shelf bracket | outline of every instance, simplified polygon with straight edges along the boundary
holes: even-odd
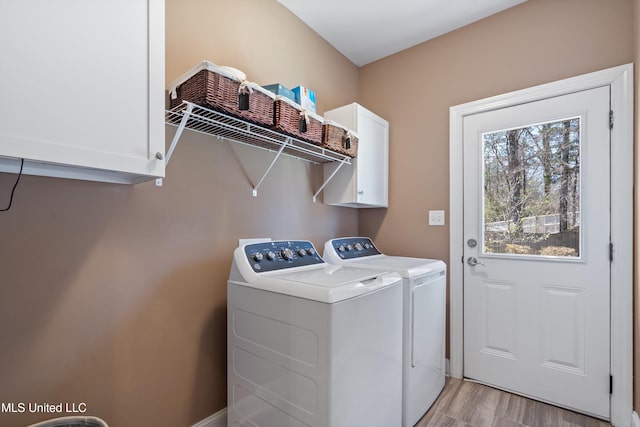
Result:
[[[252,193],[255,198],[257,195],[257,190],[273,167],[276,162],[282,153],[284,149],[288,144],[289,143],[283,143],[276,154],[276,155],[267,169],[260,180],[253,188]]]
[[[166,155],[165,166],[167,166],[172,156],[176,146],[184,130],[192,112],[193,108],[193,104],[188,102],[182,117],[181,121],[174,136],[168,151]]]
[[[340,161],[340,163],[332,173],[325,181],[322,185],[316,192],[313,196],[313,202],[316,203],[317,199],[317,197],[319,194],[337,173],[343,165],[347,163],[347,157],[344,157],[342,161]]]
[[[165,157],[165,169],[168,165],[169,161],[182,134],[185,128],[193,109],[193,104],[187,103],[186,111],[184,112],[180,123],[177,130],[171,143],[168,151]],[[162,187],[164,178],[158,178],[154,181],[157,187]]]

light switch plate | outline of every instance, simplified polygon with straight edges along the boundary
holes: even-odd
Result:
[[[440,226],[444,226],[445,224],[445,211],[443,210],[430,210],[429,213],[429,225]]]

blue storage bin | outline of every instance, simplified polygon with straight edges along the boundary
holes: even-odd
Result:
[[[274,94],[283,96],[293,101],[295,101],[295,96],[294,92],[290,89],[278,83],[274,84],[266,85],[263,85],[263,89],[264,88],[274,93]]]

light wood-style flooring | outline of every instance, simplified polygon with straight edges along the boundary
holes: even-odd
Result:
[[[524,426],[539,427],[611,427],[609,423],[580,414],[472,382],[448,378],[444,389],[432,407],[418,423],[415,427],[520,427]]]

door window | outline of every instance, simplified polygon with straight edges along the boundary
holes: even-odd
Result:
[[[580,146],[581,124],[580,117],[570,117],[565,119],[482,134],[483,150],[483,254],[507,254],[511,255],[580,258]]]

